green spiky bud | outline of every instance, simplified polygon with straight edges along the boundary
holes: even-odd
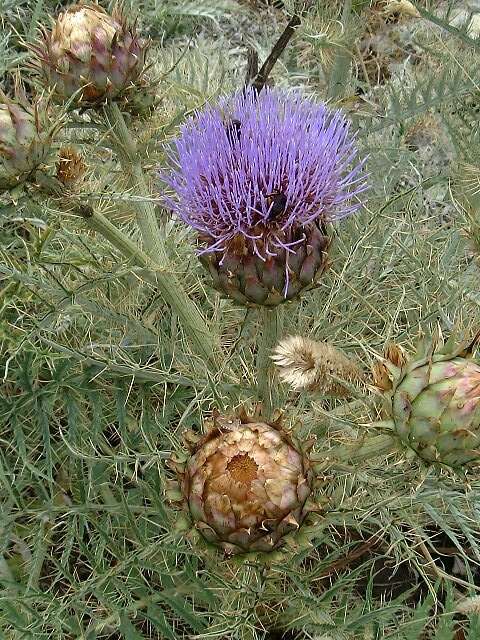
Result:
[[[437,462],[453,466],[477,464],[480,459],[480,365],[471,359],[472,343],[455,346],[450,342],[445,345],[436,345],[436,340],[423,342],[413,359],[394,362],[386,359],[384,366],[391,376],[391,389],[385,389],[388,394],[391,414],[395,430],[403,442],[414,450],[420,457],[429,462]]]
[[[13,100],[0,92],[0,192],[12,189],[19,184],[28,180],[39,166],[46,162],[50,154],[53,136],[61,124],[52,125],[48,116],[48,100],[38,99],[35,105],[29,102],[21,86],[17,84],[15,96]]]

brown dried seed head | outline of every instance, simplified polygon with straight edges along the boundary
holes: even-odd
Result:
[[[383,362],[377,361],[372,368],[372,372],[373,382],[376,387],[384,391],[390,391],[393,387],[392,381],[387,367]]]
[[[217,414],[214,418],[214,426],[196,445],[184,468],[176,467],[183,494],[191,518],[195,527],[207,541],[222,547],[228,553],[241,553],[249,551],[267,552],[282,545],[284,537],[299,528],[309,512],[305,505],[313,487],[313,476],[309,459],[282,428],[271,423],[257,422],[250,416],[245,422],[239,417],[222,416]]]
[[[397,367],[402,368],[406,364],[408,360],[407,356],[405,352],[401,346],[394,343],[388,343],[385,348],[384,353],[385,358]]]
[[[79,180],[85,175],[86,169],[86,165],[81,155],[72,147],[63,147],[59,153],[59,160],[57,163],[57,169],[56,176],[59,181],[66,186],[70,186]]]

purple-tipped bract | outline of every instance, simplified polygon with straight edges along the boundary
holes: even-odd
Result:
[[[361,206],[359,195],[367,188],[363,162],[357,159],[358,151],[347,121],[343,115],[296,93],[267,88],[259,94],[250,89],[222,99],[217,106],[211,106],[187,121],[168,156],[174,168],[163,178],[176,193],[176,197],[166,197],[166,204],[185,222],[198,232],[201,258],[211,272],[215,287],[240,302],[272,306],[294,297],[313,282],[325,268],[328,243],[324,224],[350,215]]]

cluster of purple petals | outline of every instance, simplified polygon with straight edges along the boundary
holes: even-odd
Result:
[[[176,194],[172,197],[165,197],[165,202],[181,219],[209,240],[203,252],[222,251],[231,239],[240,234],[251,240],[255,253],[262,256],[275,255],[279,248],[294,250],[293,243],[288,242],[289,228],[305,226],[317,220],[334,221],[354,213],[361,205],[360,195],[367,187],[364,160],[359,160],[354,136],[349,132],[349,123],[341,112],[332,110],[297,93],[266,88],[259,95],[252,89],[224,98],[216,106],[209,106],[186,122],[168,154],[172,169],[163,179]],[[281,211],[274,210],[275,194],[283,193]]]

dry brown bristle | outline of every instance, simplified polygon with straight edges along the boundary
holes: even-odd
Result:
[[[86,164],[85,164],[82,156],[72,147],[63,147],[59,153],[59,160],[57,163],[57,171],[56,176],[59,181],[66,186],[70,186],[83,177],[86,171]]]
[[[394,343],[388,343],[385,348],[384,353],[385,358],[397,367],[401,368],[405,365],[407,361],[407,357],[404,350],[401,346]]]
[[[372,368],[372,372],[373,382],[376,387],[384,391],[388,391],[392,389],[392,381],[389,375],[388,368],[383,362],[377,361]]]

